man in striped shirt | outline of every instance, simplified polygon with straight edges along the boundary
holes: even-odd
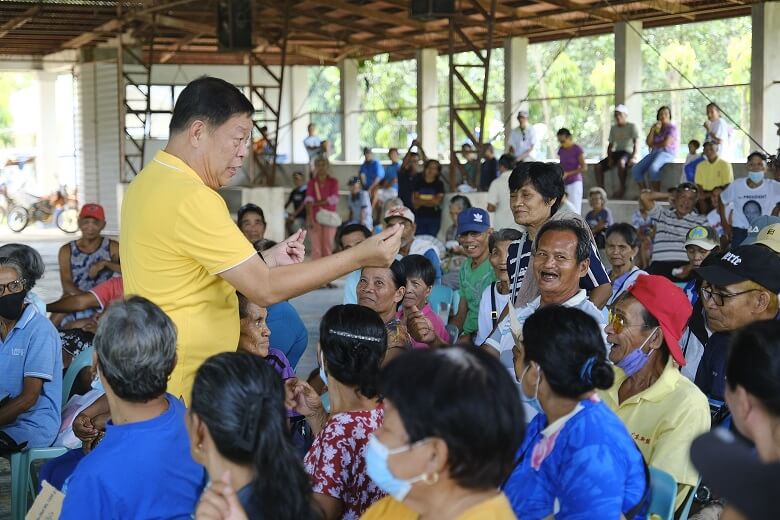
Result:
[[[697,214],[694,209],[697,203],[699,192],[698,188],[694,183],[684,182],[678,186],[674,194],[660,192],[644,191],[640,194],[639,202],[642,209],[648,212],[654,224],[655,230],[653,241],[653,248],[650,266],[647,270],[648,274],[662,275],[673,281],[678,282],[672,275],[673,270],[688,263],[686,251],[684,246],[687,234],[690,229],[697,226],[707,226],[706,216]],[[670,205],[666,208],[656,205],[658,200],[668,200]]]

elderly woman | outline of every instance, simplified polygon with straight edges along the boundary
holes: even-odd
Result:
[[[390,362],[381,374],[380,391],[384,397],[385,417],[383,425],[370,440],[366,454],[367,474],[389,497],[379,502],[364,515],[363,520],[388,519],[477,519],[508,520],[516,518],[507,499],[498,488],[512,470],[514,454],[518,448],[524,427],[523,415],[515,385],[497,360],[484,351],[454,347],[440,350],[416,350]]]
[[[275,372],[257,356],[239,352],[219,354],[208,359],[197,371],[193,385],[191,405],[186,417],[192,458],[206,468],[212,483],[200,500],[195,517],[202,517],[215,508],[220,487],[229,486],[236,491],[240,503],[248,518],[263,518],[285,520],[302,520],[320,518],[312,512],[310,483],[290,440],[284,410],[285,393],[283,384]]]
[[[646,143],[650,152],[632,167],[632,175],[642,189],[649,188],[656,192],[660,191],[661,180],[661,172],[666,163],[672,162],[675,158],[679,143],[679,135],[677,127],[672,122],[671,109],[667,106],[661,106],[657,112],[657,121],[650,129],[646,138]],[[645,178],[645,174],[649,174],[650,180],[649,185]]]
[[[369,308],[377,312],[384,323],[387,330],[387,351],[386,362],[402,352],[411,348],[411,343],[407,328],[402,324],[397,315],[398,307],[405,298],[407,278],[402,264],[396,260],[387,268],[363,268],[357,289],[358,304]]]
[[[601,397],[626,425],[648,464],[671,474],[678,483],[677,508],[683,503],[688,493],[697,482],[698,476],[690,461],[688,454],[693,439],[710,428],[710,412],[707,398],[692,382],[681,374],[677,365],[684,366],[686,361],[679,344],[681,334],[693,309],[683,291],[666,278],[655,275],[638,276],[635,282],[610,308],[610,318],[606,330],[608,342],[612,344],[609,358],[616,366],[614,383],[608,390],[600,392]]]
[[[555,306],[541,309],[526,319],[522,331],[522,343],[513,347],[515,371],[527,401],[540,412],[531,422],[518,452],[514,471],[505,484],[504,489],[516,515],[521,519],[572,518],[585,515],[589,518],[635,519],[644,518],[649,500],[649,481],[642,457],[622,422],[597,396],[595,389],[609,388],[614,377],[604,349],[599,326],[591,317],[578,309]]]
[[[329,417],[325,411],[316,391],[304,381],[287,380],[288,401],[296,411],[307,417],[316,437],[304,460],[304,467],[311,480],[315,505],[321,510],[325,520],[357,518],[384,494],[366,474],[364,455],[369,435],[382,423],[383,410],[378,405],[378,375],[386,352],[387,336],[384,324],[375,311],[356,305],[337,305],[328,310],[321,321],[318,354],[320,362],[320,377],[328,387],[331,405]]]
[[[606,255],[612,268],[609,274],[612,284],[612,293],[606,305],[611,306],[620,295],[624,293],[626,289],[632,285],[638,276],[648,274],[634,264],[639,253],[640,241],[637,231],[632,225],[625,223],[619,223],[610,226],[606,231]]]
[[[51,323],[27,298],[29,290],[34,281],[27,278],[30,274],[29,266],[20,259],[18,254],[0,257],[0,343],[3,353],[0,358],[0,455],[18,451],[24,447],[49,447],[56,438],[60,424],[62,384],[62,361],[59,335]]]
[[[45,265],[41,256],[38,251],[28,245],[16,243],[10,243],[0,246],[0,257],[8,257],[13,258],[19,261],[24,271],[23,276],[28,282],[26,300],[34,305],[42,315],[46,316],[46,305],[43,301],[33,290],[37,281],[41,279],[44,273]]]
[[[95,338],[95,367],[106,393],[111,419],[107,424],[105,434],[94,449],[78,465],[69,480],[60,519],[106,518],[188,518],[194,510],[205,481],[204,469],[192,459],[185,423],[185,407],[179,399],[166,392],[167,383],[176,361],[176,330],[172,321],[159,307],[142,297],[134,296],[126,301],[113,303],[100,320]]]
[[[526,276],[532,272],[534,243],[538,231],[548,220],[574,220],[590,234],[588,225],[578,214],[568,211],[560,205],[564,194],[564,184],[562,178],[562,171],[558,165],[535,162],[525,162],[518,165],[513,171],[509,179],[510,203],[516,223],[526,227],[526,233],[517,241],[511,244],[508,251],[507,268],[510,278],[511,295],[516,307],[529,303],[539,295],[539,289],[533,276]],[[602,308],[611,294],[611,285],[605,269],[600,260],[597,245],[591,240],[590,261],[588,271],[580,280],[580,287],[588,290],[590,299],[597,307]]]
[[[730,352],[726,366],[726,400],[737,430],[755,445],[759,461],[747,446],[728,432],[718,429],[694,441],[691,452],[691,457],[712,491],[727,500],[726,510],[721,518],[733,520],[745,518],[778,518],[778,506],[775,494],[776,478],[769,477],[769,468],[780,463],[780,400],[780,323],[776,319],[751,323],[740,330],[732,338]],[[759,499],[759,491],[753,497],[746,491],[752,487],[767,494]]]

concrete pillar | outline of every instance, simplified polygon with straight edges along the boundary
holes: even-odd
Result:
[[[505,72],[504,76],[505,90],[505,96],[503,112],[503,118],[505,122],[505,134],[508,138],[514,124],[518,110],[522,108],[527,108],[523,102],[528,96],[529,83],[528,64],[527,56],[529,40],[524,37],[514,37],[506,39],[504,44],[505,56]]]
[[[56,90],[55,85],[57,77],[56,73],[41,71],[37,71],[35,75],[35,88],[39,109],[36,120],[36,150],[35,167],[36,177],[35,181],[36,187],[40,194],[45,194],[57,189],[59,185],[57,172],[58,164],[59,145],[57,136],[58,130],[56,123]]]
[[[362,144],[359,139],[359,133],[358,112],[359,106],[357,76],[357,61],[352,59],[344,59],[339,63],[340,79],[341,119],[341,134],[342,144],[341,159],[347,161],[359,161],[361,154]]]
[[[294,111],[292,100],[293,85],[292,76],[292,66],[286,66],[284,72],[284,78],[282,88],[279,94],[281,97],[280,104],[279,117],[277,123],[277,128],[269,128],[273,135],[275,132],[277,139],[277,154],[279,162],[291,162],[295,145],[292,138],[292,129],[290,125]],[[283,179],[277,174],[276,183],[283,182]],[[273,69],[277,74],[282,70],[279,66]]]
[[[308,161],[308,155],[302,141],[307,137],[307,126],[309,122],[308,118],[303,116],[306,112],[306,101],[308,93],[308,72],[309,68],[306,66],[292,66],[287,81],[290,87],[291,98],[291,110],[292,120],[289,127],[291,136],[292,156],[292,163],[297,164],[306,164]],[[286,125],[289,121],[282,121],[281,124]]]
[[[770,153],[774,152],[778,147],[779,140],[775,123],[780,121],[780,105],[777,101],[780,96],[780,64],[780,50],[777,45],[777,36],[780,32],[780,2],[770,2],[760,3],[752,5],[752,50],[750,128],[751,135]],[[756,149],[755,145],[751,142],[751,149]]]
[[[625,104],[629,111],[629,120],[634,123],[641,132],[644,127],[642,123],[642,103],[641,94],[635,93],[642,90],[642,68],[641,41],[642,22],[617,22],[615,26],[615,40],[614,44],[615,60],[615,104]]]
[[[438,135],[439,129],[437,108],[438,102],[437,69],[436,71],[437,49],[419,49],[417,53],[417,134],[423,148],[430,157],[438,157]]]

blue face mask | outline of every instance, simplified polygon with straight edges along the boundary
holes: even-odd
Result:
[[[525,368],[521,376],[518,380],[518,383],[520,383],[521,395],[521,401],[527,404],[541,414],[545,413],[538,399],[538,394],[540,382],[540,373],[538,373],[537,378],[535,385],[534,397],[526,397],[522,384],[523,380],[531,366],[529,363]]]
[[[654,350],[653,348],[647,353],[643,352],[643,348],[648,341],[652,338],[656,329],[645,339],[640,347],[630,353],[618,362],[617,365],[619,367],[626,373],[627,377],[631,377],[642,369],[647,363]]]
[[[763,171],[748,171],[747,174],[749,180],[755,184],[760,184],[763,180],[765,175]]]
[[[402,453],[411,449],[414,445],[405,446],[393,449],[389,448],[383,444],[374,435],[370,435],[365,452],[366,470],[368,475],[379,488],[391,496],[399,502],[403,501],[411,490],[413,484],[424,479],[426,475],[421,475],[412,479],[408,480],[399,479],[393,475],[389,467],[388,457],[391,455]]]
[[[319,362],[320,360],[319,369],[319,374],[320,378],[325,385],[326,386],[328,386],[328,380],[327,375],[324,368],[324,359],[322,351],[320,351],[320,357]]]

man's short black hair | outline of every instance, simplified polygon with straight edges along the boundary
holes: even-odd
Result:
[[[560,206],[562,198],[565,192],[563,180],[563,171],[558,164],[535,162],[520,162],[513,170],[508,182],[510,193],[518,190],[524,186],[530,184],[543,198],[545,202],[555,201],[551,207],[551,215],[555,213]]]
[[[567,128],[560,128],[557,132],[557,136],[561,136],[570,137],[572,136],[571,131]]]
[[[428,287],[432,287],[434,285],[436,272],[434,267],[430,260],[422,255],[414,254],[403,257],[400,262],[404,269],[407,280],[410,278],[420,278]]]
[[[365,238],[369,238],[372,234],[370,230],[365,226],[361,224],[357,223],[350,223],[343,226],[338,230],[336,242],[341,247],[341,238],[345,235],[350,234],[354,232],[362,232]]]
[[[689,141],[688,145],[694,145],[697,150],[701,145],[701,144],[698,140],[692,139],[694,140]]]
[[[514,157],[510,154],[502,154],[499,159],[499,165],[503,167],[504,169],[508,170],[512,170],[515,166],[516,162]]]
[[[201,119],[213,128],[219,127],[231,118],[237,115],[250,115],[254,113],[254,108],[251,103],[238,88],[224,80],[218,78],[203,76],[191,82],[186,86],[177,99],[169,125],[170,134],[174,134],[184,130],[196,119]]]
[[[759,157],[764,163],[767,159],[767,158],[765,154],[761,152],[757,151],[753,151],[747,156],[747,160],[748,162],[754,157]]]
[[[586,229],[573,220],[565,220],[551,220],[544,224],[538,232],[534,242],[536,248],[538,247],[544,234],[549,231],[571,231],[575,236],[577,241],[575,250],[577,263],[582,262],[590,257],[591,247],[590,235]]]

